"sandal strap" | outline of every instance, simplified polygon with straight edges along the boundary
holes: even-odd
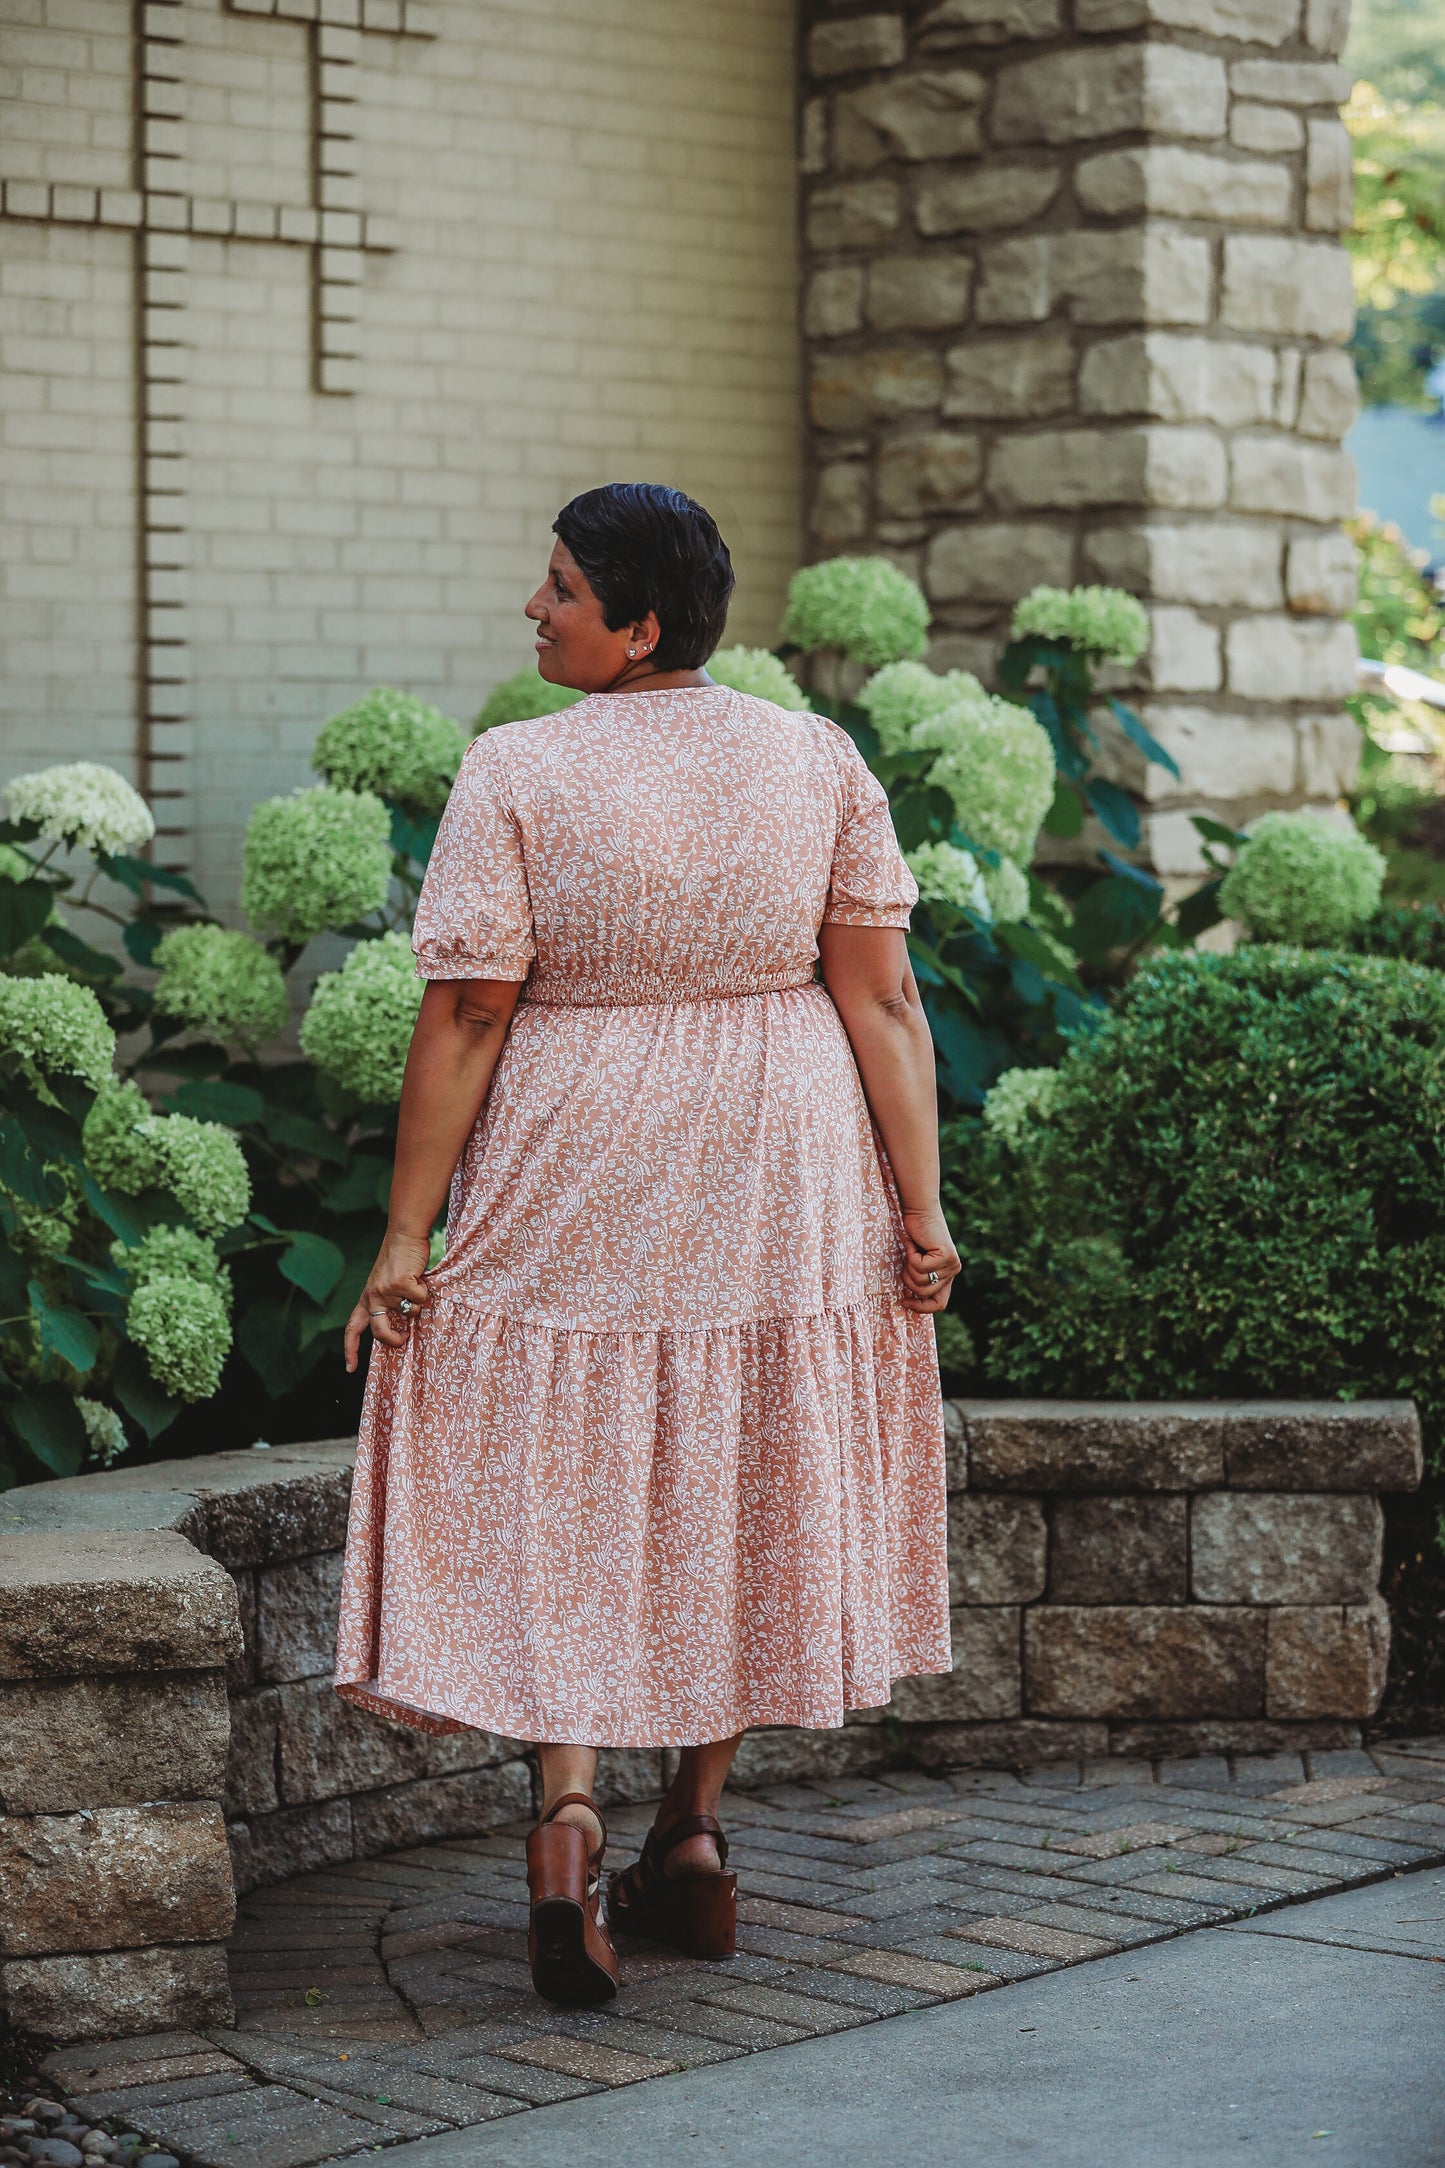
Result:
[[[539,1819],[538,1828],[553,1821],[561,1809],[570,1805],[581,1805],[591,1814],[598,1824],[601,1833],[599,1843],[589,1854],[589,1862],[599,1862],[606,1850],[608,1838],[607,1828],[604,1817],[594,1801],[589,1795],[578,1792],[569,1792],[559,1797]]]
[[[655,1829],[649,1833],[643,1856],[651,1851],[654,1870],[660,1872],[664,1861],[678,1844],[696,1836],[709,1835],[716,1840],[720,1866],[725,1869],[728,1855],[728,1844],[720,1823],[711,1815],[699,1814],[681,1819],[660,1836]]]

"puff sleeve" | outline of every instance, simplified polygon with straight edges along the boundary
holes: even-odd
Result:
[[[887,794],[850,741],[842,752],[843,807],[832,864],[824,923],[906,929],[919,891],[896,840]]]
[[[483,734],[467,751],[442,819],[417,907],[412,938],[419,976],[427,979],[523,981],[537,954],[521,834],[508,792],[501,730]]]

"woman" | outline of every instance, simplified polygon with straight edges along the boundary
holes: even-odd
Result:
[[[680,1765],[640,1860],[610,1884],[610,1921],[708,1956],[732,1952],[736,1893],[716,1812],[740,1734],[751,1725],[839,1726],[847,1709],[886,1704],[895,1677],[950,1668],[941,1409],[932,1323],[959,1265],[939,1204],[933,1057],[903,934],[917,891],[894,840],[886,797],[841,728],[714,685],[701,666],[720,641],[734,575],[715,523],[688,497],[654,485],[614,485],[582,494],[560,513],[547,578],[529,603],[542,677],[589,696],[560,713],[493,729],[470,747],[448,805],[417,912],[414,941],[425,990],[406,1069],[387,1237],[345,1334],[349,1369],[367,1328],[374,1337],[346,1557],[336,1684],[357,1703],[433,1730],[481,1727],[538,1743],[544,1812],[527,1845],[535,1985],[559,2003],[597,2002],[615,1993],[617,1963],[597,1901],[605,1828],[590,1794],[599,1745],[681,1747]],[[446,1254],[428,1271],[429,1234],[450,1185]]]

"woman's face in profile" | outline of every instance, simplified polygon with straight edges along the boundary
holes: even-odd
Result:
[[[598,691],[611,684],[626,664],[630,628],[609,631],[600,602],[561,539],[554,542],[546,578],[526,606],[525,614],[537,627],[536,649],[539,673],[544,680],[587,692]]]

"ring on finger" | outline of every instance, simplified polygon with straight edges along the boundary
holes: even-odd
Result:
[[[930,1270],[926,1276],[928,1285],[933,1286],[938,1284],[940,1276],[936,1270]]]

